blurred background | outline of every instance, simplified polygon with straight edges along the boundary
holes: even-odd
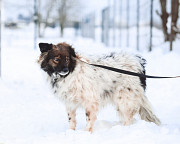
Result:
[[[10,75],[16,78],[24,76],[24,73],[20,73],[20,69],[19,72],[17,66],[21,62],[20,66],[26,63],[25,60],[21,61],[19,57],[27,57],[27,52],[29,55],[29,60],[37,59],[39,52],[38,43],[40,42],[57,43],[65,41],[75,47],[77,52],[82,52],[93,55],[107,51],[107,52],[117,50],[117,51],[124,50],[142,54],[152,52],[156,50],[162,50],[162,54],[157,53],[156,51],[154,55],[161,56],[172,51],[177,54],[180,54],[180,17],[179,0],[91,0],[89,1],[81,0],[5,0],[0,0],[0,70],[0,75],[4,75],[4,78],[10,78]],[[13,74],[8,73],[13,70]],[[11,70],[10,65],[14,68]],[[30,58],[30,52],[32,55]]]
[[[23,39],[27,39],[32,40],[32,43],[36,43],[36,38],[45,38],[50,36],[49,31],[51,31],[51,36],[56,37],[64,37],[68,36],[75,37],[84,37],[93,39],[94,41],[103,43],[107,46],[123,48],[121,47],[133,47],[138,50],[146,50],[151,51],[153,47],[158,46],[166,41],[170,42],[180,38],[178,34],[180,30],[178,28],[180,24],[179,15],[179,0],[97,0],[92,0],[87,2],[83,0],[21,0],[17,1],[9,0],[1,0],[1,24],[3,28],[12,31],[8,36],[11,41],[13,36],[12,33],[17,29],[22,29],[26,33],[24,29],[28,29],[35,38],[31,38],[26,35],[21,35]],[[8,34],[2,30],[1,35],[2,37]],[[169,50],[173,50],[172,42],[169,46]]]
[[[171,144],[180,143],[180,112],[179,79],[170,79],[162,80],[147,79],[147,86],[146,95],[153,106],[155,112],[162,122],[162,126],[158,127],[153,124],[144,122],[139,119],[134,125],[125,127],[120,124],[114,107],[110,106],[99,112],[97,126],[102,130],[91,135],[83,130],[86,124],[85,111],[79,110],[77,114],[77,131],[68,131],[68,121],[64,105],[55,99],[49,87],[47,86],[38,64],[36,62],[40,53],[38,43],[43,42],[56,44],[62,42],[66,42],[70,44],[75,48],[76,52],[95,56],[97,55],[108,54],[113,51],[117,52],[126,51],[142,55],[147,61],[146,69],[148,75],[171,76],[180,75],[180,11],[179,6],[180,0],[0,0],[0,85],[0,144],[53,144],[57,143],[80,144],[90,143],[97,144],[102,143],[106,144],[133,143],[142,144],[146,143]]]

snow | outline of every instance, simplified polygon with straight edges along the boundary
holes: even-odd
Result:
[[[80,109],[77,113],[77,129],[74,131],[68,129],[68,121],[63,103],[62,103],[54,97],[45,81],[43,74],[37,64],[36,61],[40,53],[39,50],[33,50],[33,29],[32,25],[25,28],[11,30],[2,28],[2,79],[0,79],[0,144],[76,144],[97,144],[101,143],[106,144],[118,144],[122,143],[131,144],[171,144],[169,143],[180,144],[180,100],[179,91],[180,79],[161,79],[156,80],[152,79],[147,79],[147,89],[146,94],[156,114],[162,122],[162,126],[156,126],[155,124],[142,121],[137,115],[136,117],[137,121],[131,126],[122,126],[118,121],[118,117],[113,106],[108,106],[99,112],[98,119],[95,124],[94,132],[90,133],[84,130],[86,123],[84,110]],[[174,76],[180,74],[180,60],[179,39],[174,44],[175,47],[173,52],[168,52],[168,43],[157,46],[150,54],[146,51],[136,52],[134,47],[124,49],[128,51],[138,53],[147,59],[147,74],[152,75]],[[49,42],[56,43],[65,41],[73,45],[77,51],[89,55],[98,55],[104,53],[108,53],[111,51],[119,51],[122,49],[116,48],[107,48],[102,44],[89,39],[78,37],[73,37],[74,33],[71,29],[66,29],[64,39],[58,37],[59,29],[47,29],[45,38],[38,39],[38,42]],[[159,33],[157,29],[155,33]]]

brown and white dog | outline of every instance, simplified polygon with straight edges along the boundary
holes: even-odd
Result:
[[[160,125],[160,121],[153,113],[150,105],[145,95],[146,79],[117,73],[90,65],[80,60],[78,55],[71,46],[65,43],[60,43],[56,45],[45,43],[39,43],[41,54],[38,61],[42,70],[44,70],[47,74],[48,80],[50,84],[55,95],[61,100],[65,103],[66,108],[69,120],[69,124],[71,129],[75,129],[76,125],[76,109],[80,107],[84,108],[86,112],[87,120],[86,130],[91,131],[93,130],[93,126],[96,119],[99,109],[109,103],[115,106],[120,117],[120,119],[123,125],[128,125],[132,124],[134,120],[133,116],[138,113],[142,119]],[[145,74],[145,60],[139,56],[134,55],[126,53],[113,53],[108,56],[105,56],[96,60],[87,59],[89,62],[118,68],[126,70]]]

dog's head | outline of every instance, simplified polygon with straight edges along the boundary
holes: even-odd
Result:
[[[65,77],[71,72],[74,70],[76,63],[75,59],[74,59],[76,56],[74,49],[68,44],[66,43],[60,43],[56,45],[45,43],[39,43],[39,47],[41,52],[41,54],[38,61],[39,62],[42,69],[50,75],[48,76],[58,76]]]

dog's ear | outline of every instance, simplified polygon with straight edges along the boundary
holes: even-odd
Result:
[[[52,44],[44,43],[39,43],[39,47],[41,52],[44,53],[42,52],[47,52],[47,51],[52,49]]]
[[[70,45],[69,47],[69,51],[71,56],[76,57],[76,52],[75,54],[74,47],[73,49]]]

